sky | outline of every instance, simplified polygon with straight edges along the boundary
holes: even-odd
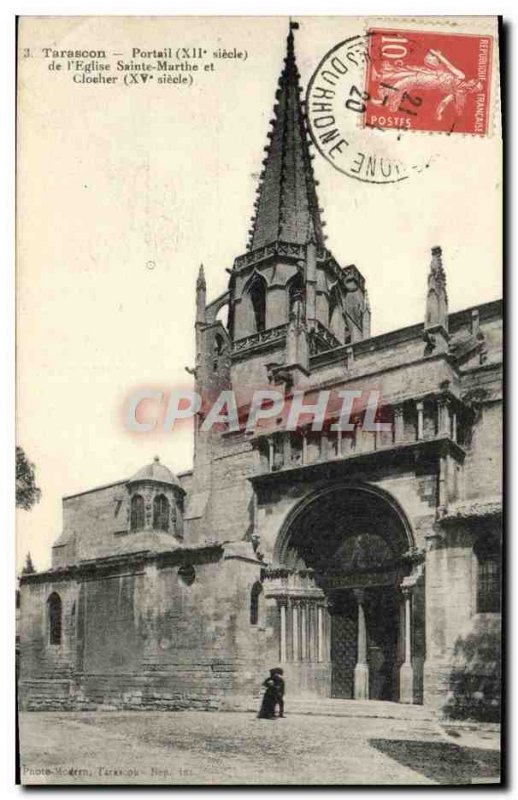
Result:
[[[25,18],[20,25],[20,52],[28,46],[32,56],[20,59],[18,107],[17,258],[17,438],[35,465],[43,499],[31,512],[18,512],[18,565],[29,549],[38,570],[50,566],[50,547],[62,529],[61,497],[128,477],[156,455],[176,473],[192,466],[192,432],[141,434],[128,433],[123,423],[124,402],[135,387],[154,385],[165,391],[192,384],[184,367],[194,365],[194,287],[200,263],[204,265],[210,299],[224,291],[233,259],[245,251],[250,217],[285,46],[286,18],[82,18]],[[379,186],[358,182],[337,171],[316,152],[314,166],[330,250],[341,265],[354,263],[366,278],[372,312],[373,335],[422,321],[431,246],[442,245],[451,312],[501,297],[501,155],[498,113],[498,85],[494,81],[490,135],[482,137],[438,134],[407,134],[409,159],[417,148],[430,161],[430,168],[399,184]],[[67,73],[51,70],[41,48],[99,49],[130,54],[133,47],[162,49],[169,46],[246,51],[247,59],[218,59],[214,71],[197,75],[192,86],[170,85],[113,86],[74,84]],[[365,29],[365,19],[302,18],[296,36],[297,59],[304,88],[323,55],[339,41]],[[458,18],[456,24],[471,32],[487,22]]]

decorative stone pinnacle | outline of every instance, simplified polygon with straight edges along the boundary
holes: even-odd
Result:
[[[432,260],[430,266],[430,274],[429,281],[435,281],[435,283],[445,290],[446,282],[446,275],[443,267],[442,258],[442,249],[439,245],[431,248],[432,256]]]
[[[157,455],[155,455],[153,460],[154,460],[155,463],[159,463],[160,461],[160,457]]]
[[[198,290],[205,289],[206,289],[206,282],[205,280],[203,264],[201,264],[200,267],[197,279],[196,287]]]
[[[432,257],[428,277],[428,291],[426,304],[425,321],[425,329],[439,327],[448,332],[448,300],[446,288],[446,274],[443,267],[442,260],[442,250],[440,246],[435,246],[431,248]],[[434,336],[427,330],[425,330],[426,352],[431,352],[435,349],[437,342]]]

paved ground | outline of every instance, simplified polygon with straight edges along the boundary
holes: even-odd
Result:
[[[292,715],[276,721],[258,720],[254,715],[241,713],[163,712],[107,712],[51,713],[32,712],[20,714],[22,783],[47,783],[284,784],[465,784],[498,781],[499,762],[497,734],[471,732],[445,734],[435,722],[427,721]]]

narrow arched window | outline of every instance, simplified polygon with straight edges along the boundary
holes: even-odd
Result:
[[[336,284],[331,290],[329,302],[329,327],[332,329],[337,326],[339,317],[342,317],[343,313],[342,303],[339,289]]]
[[[344,314],[343,302],[338,285],[335,285],[331,291],[329,302],[329,328],[336,338],[341,342],[345,341],[346,326]]]
[[[72,606],[71,612],[70,615],[70,638],[74,638],[76,634],[76,603],[74,602]]]
[[[220,334],[216,334],[214,338],[213,349],[215,356],[220,356],[222,353],[224,345],[224,341],[222,336]]]
[[[302,301],[304,292],[303,289],[303,282],[301,274],[297,273],[288,283],[288,317],[291,318],[292,310],[296,301]]]
[[[266,318],[266,289],[265,282],[261,278],[257,277],[253,282],[249,293],[254,315],[255,327],[255,331],[258,332],[265,330]]]
[[[219,360],[223,352],[224,346],[224,342],[223,338],[220,334],[216,334],[213,344],[213,371],[217,370],[219,366]]]
[[[170,503],[166,496],[161,494],[156,496],[153,503],[153,528],[156,529],[165,531],[169,530],[169,519]]]
[[[475,546],[474,550],[477,561],[476,613],[499,613],[501,609],[501,561],[499,544],[495,537],[490,536],[479,539]]]
[[[257,625],[259,620],[260,606],[260,597],[262,593],[262,586],[260,582],[256,582],[253,586],[251,590],[250,603],[250,625]]]
[[[144,528],[145,518],[144,498],[139,494],[135,494],[131,499],[131,513],[130,526],[131,530],[138,530]]]
[[[49,643],[52,645],[57,645],[61,644],[62,636],[62,604],[60,596],[55,592],[50,595],[47,602],[48,612]]]

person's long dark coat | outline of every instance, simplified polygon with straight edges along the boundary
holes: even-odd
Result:
[[[285,683],[281,673],[277,670],[272,676],[276,698],[275,704],[279,706],[279,716],[282,717],[284,716],[284,701]]]
[[[265,688],[260,709],[258,714],[258,718],[269,719],[275,719],[275,708],[278,701],[278,694],[277,687],[272,677],[268,677],[262,684]]]

